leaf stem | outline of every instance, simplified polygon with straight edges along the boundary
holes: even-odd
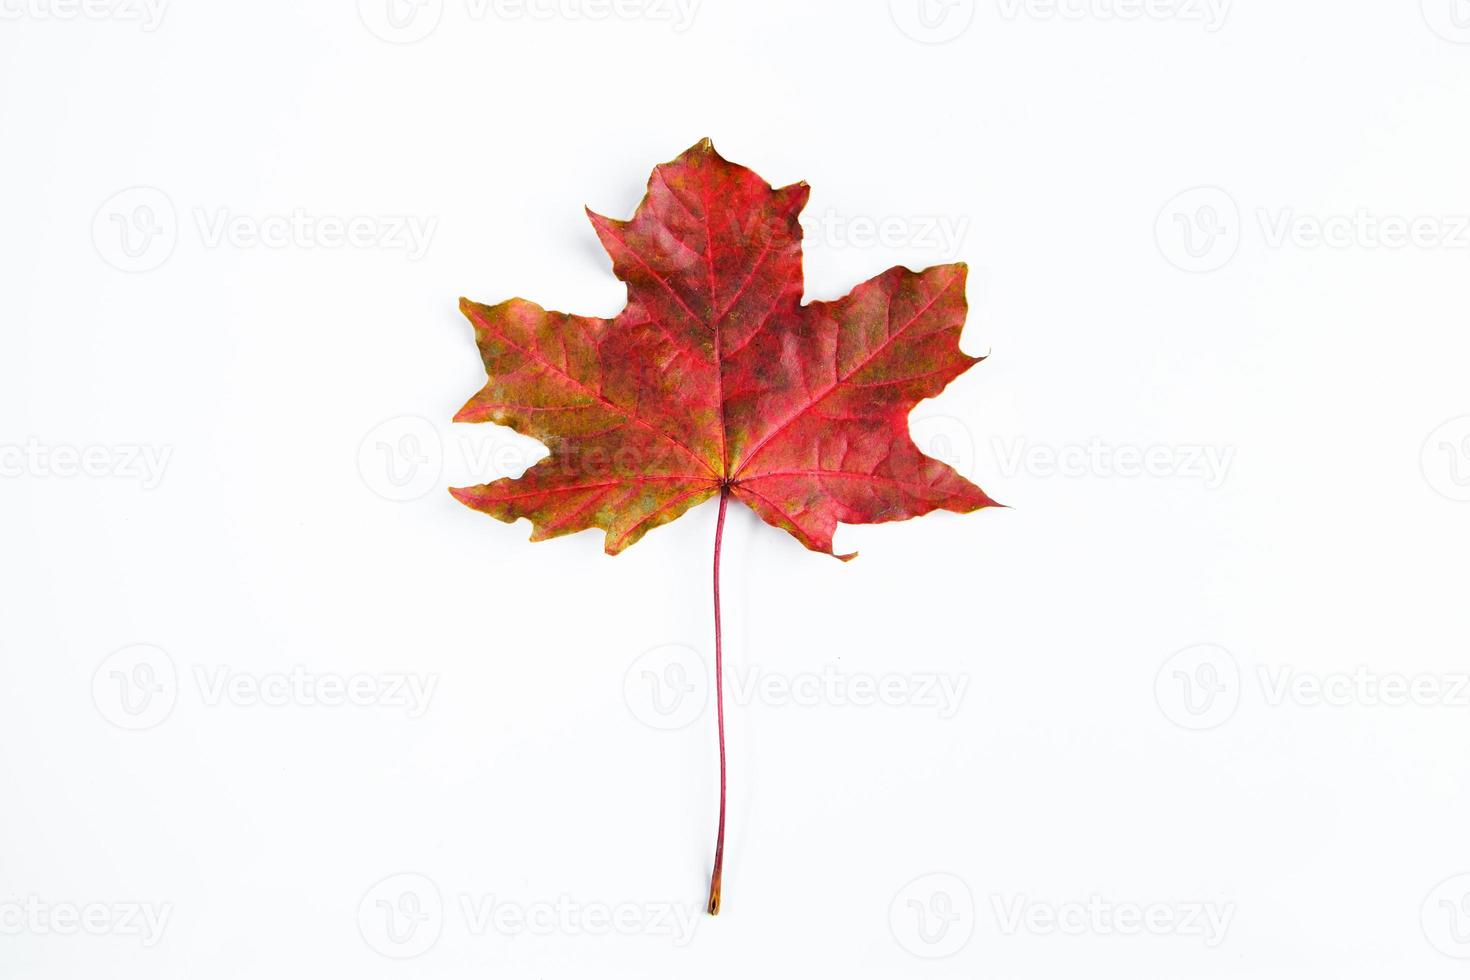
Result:
[[[720,600],[720,560],[724,525],[729,494],[729,486],[722,484],[714,547],[713,570],[713,591],[715,654],[715,678],[720,775],[720,796],[718,829],[707,911],[712,917],[720,912],[726,809],[726,758],[723,699],[723,672]]]

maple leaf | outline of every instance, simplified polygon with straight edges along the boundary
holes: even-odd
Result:
[[[725,831],[726,781],[719,577],[721,544],[728,501],[732,496],[812,550],[831,554],[835,526],[903,520],[940,509],[967,513],[996,503],[950,467],[921,453],[908,434],[908,413],[978,361],[957,347],[966,312],[964,263],[936,266],[917,273],[897,266],[858,286],[839,301],[803,304],[800,213],[810,194],[805,182],[774,189],[751,170],[726,162],[706,139],[652,173],[646,195],[628,222],[587,212],[629,295],[625,309],[611,320],[550,311],[520,298],[488,306],[461,299],[461,308],[472,322],[489,381],[455,416],[455,422],[497,422],[544,443],[550,454],[518,477],[451,491],[459,501],[507,522],[529,518],[535,541],[594,527],[605,530],[604,550],[613,555],[718,493],[714,564],[715,677],[720,749],[720,816],[707,910],[719,912]]]
[[[809,549],[830,554],[835,526],[903,520],[939,509],[968,513],[996,502],[946,464],[922,454],[908,433],[908,412],[978,361],[957,347],[966,312],[964,263],[936,266],[919,272],[893,267],[836,301],[803,304],[800,212],[810,191],[804,182],[774,190],[751,170],[725,161],[706,139],[652,173],[645,197],[629,222],[587,213],[629,294],[626,308],[612,320],[553,312],[520,298],[489,306],[461,299],[461,308],[473,324],[489,382],[455,415],[455,422],[497,422],[544,443],[551,454],[518,477],[451,491],[462,503],[507,522],[528,517],[536,541],[595,527],[605,530],[605,551],[615,555],[649,532],[726,489],[770,524],[789,532]]]

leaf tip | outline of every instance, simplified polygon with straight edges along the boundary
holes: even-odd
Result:
[[[809,199],[811,187],[804,179],[777,189],[775,193],[778,199],[788,211],[798,212],[804,208]],[[800,230],[798,226],[797,231],[799,236]]]
[[[584,210],[590,222],[601,238],[602,233],[622,228],[628,222],[606,216],[594,211],[590,207],[584,206]]]
[[[983,490],[972,484],[974,493],[969,495],[970,499],[966,500],[967,508],[955,512],[962,513],[971,513],[982,510],[992,508],[1013,509],[1008,505],[1000,502],[991,497]]]
[[[699,140],[675,159],[663,166],[676,165],[694,158],[703,158],[703,160],[710,160],[728,163],[721,155],[715,147],[711,138],[707,136]]]

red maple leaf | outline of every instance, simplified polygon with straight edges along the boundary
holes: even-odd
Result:
[[[719,544],[728,499],[733,496],[812,550],[831,554],[835,525],[899,521],[940,509],[967,513],[996,503],[950,467],[921,453],[908,434],[908,413],[978,361],[957,347],[966,312],[964,263],[937,266],[918,272],[895,266],[837,301],[804,304],[800,215],[810,190],[804,182],[775,190],[751,170],[725,161],[706,139],[652,173],[646,196],[628,222],[587,212],[628,293],[627,307],[612,320],[553,312],[520,298],[489,306],[461,299],[461,308],[473,324],[489,382],[455,415],[455,422],[496,422],[544,442],[550,454],[518,477],[451,491],[462,503],[505,521],[529,518],[535,541],[594,527],[605,530],[605,552],[615,555],[650,531],[719,494],[715,560],[716,676],[721,738],[721,816],[709,911],[718,911],[724,823],[724,753],[718,597]]]

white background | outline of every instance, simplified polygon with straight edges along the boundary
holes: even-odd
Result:
[[[741,2],[487,5],[474,0],[341,4],[0,0],[0,325],[0,977],[415,977],[1454,978],[1470,954],[1470,733],[1464,556],[1470,540],[1469,338],[1470,8],[1463,0],[1165,0]],[[712,502],[611,560],[594,532],[543,543],[456,504],[442,489],[519,472],[537,448],[504,430],[448,422],[484,378],[458,296],[611,316],[624,297],[581,209],[627,217],[651,169],[702,137],[777,184],[809,180],[807,298],[832,298],[891,265],[971,264],[969,351],[993,356],[913,414],[915,436],[1013,508],[840,531],[851,565],[811,554],[737,505],[726,531],[726,637],[731,685],[771,685],[730,703],[731,804],[724,914],[701,918],[716,812],[715,740],[707,693]],[[366,704],[331,704],[304,682],[364,684]],[[882,681],[898,696],[864,705],[849,684]],[[941,680],[964,692],[950,712],[926,686]]]

